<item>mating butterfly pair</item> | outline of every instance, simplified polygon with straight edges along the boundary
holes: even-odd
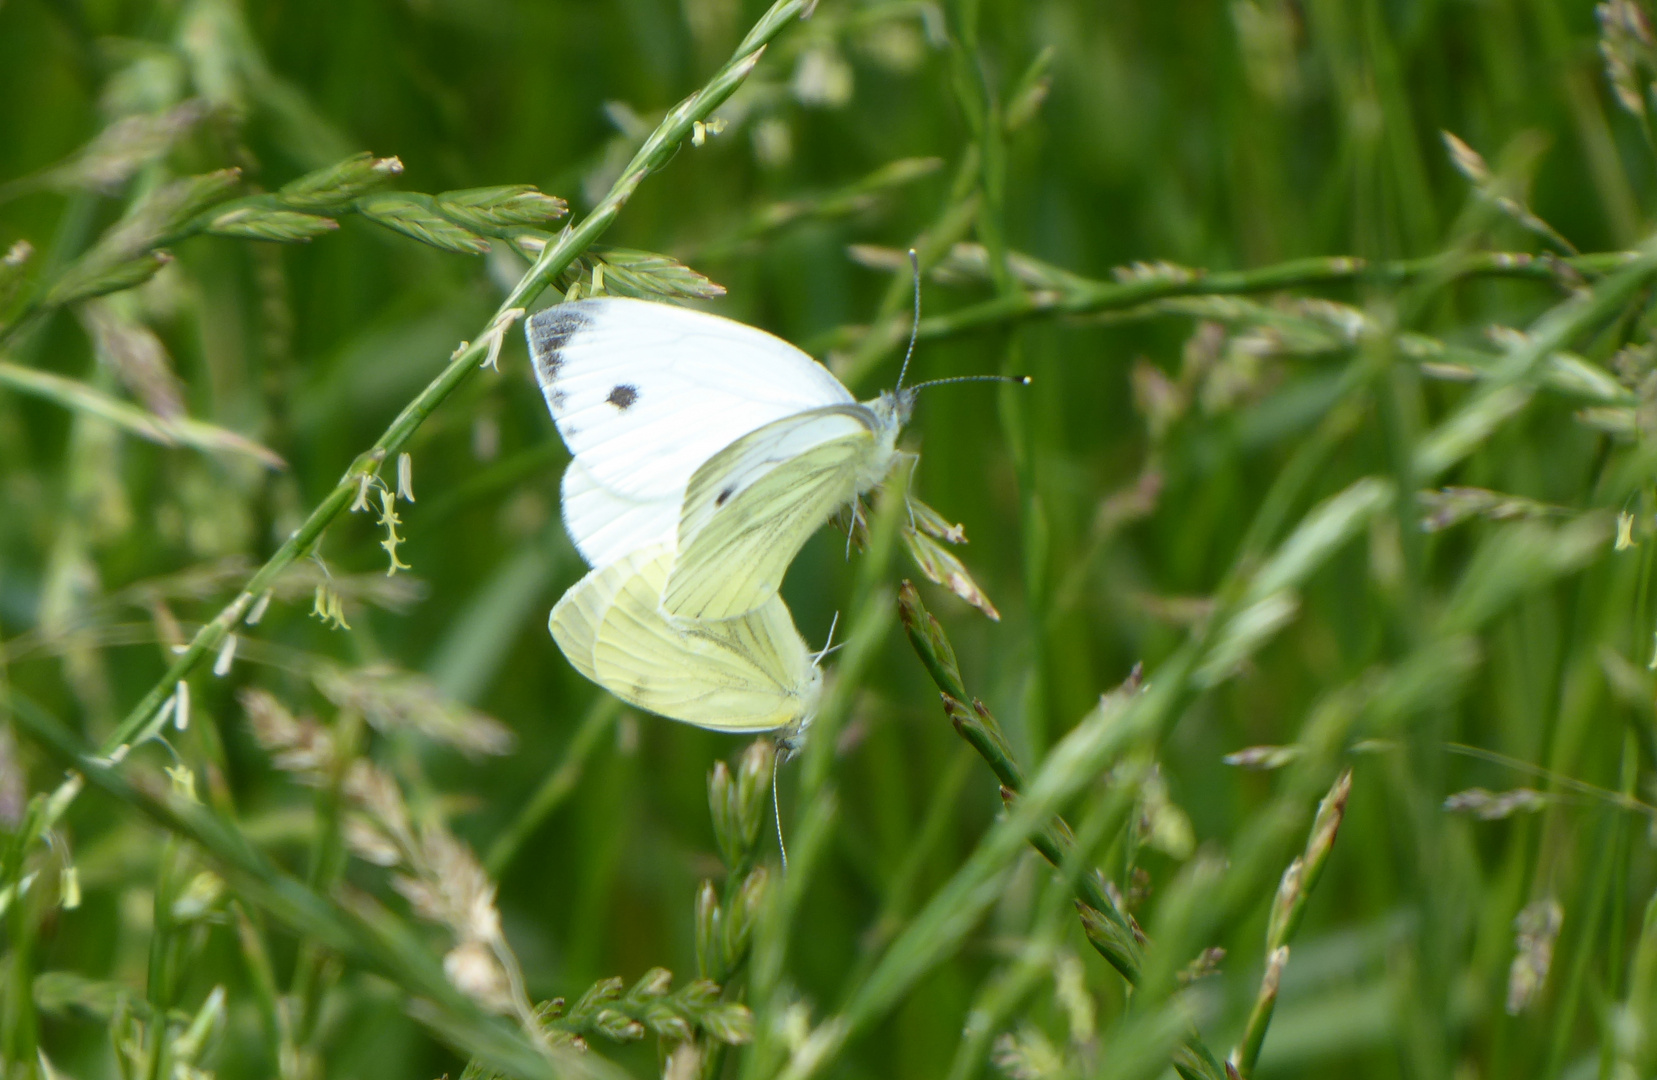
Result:
[[[572,458],[561,485],[565,526],[592,571],[563,595],[548,620],[552,635],[572,665],[590,679],[636,707],[707,728],[737,732],[800,728],[810,721],[821,692],[821,673],[776,590],[803,544],[829,516],[881,483],[897,460],[896,438],[912,407],[914,390],[899,389],[860,404],[828,370],[796,347],[772,335],[729,319],[666,304],[618,298],[594,298],[555,305],[530,317],[526,330],[538,381]]]

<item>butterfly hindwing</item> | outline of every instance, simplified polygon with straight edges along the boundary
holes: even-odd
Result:
[[[576,668],[631,705],[700,726],[725,731],[764,731],[790,725],[808,718],[820,689],[820,676],[783,602],[775,596],[740,619],[702,622],[671,621],[660,609],[661,592],[672,561],[671,547],[636,552],[588,574],[561,599],[549,620],[553,636]]]
[[[588,566],[604,566],[635,550],[675,543],[683,497],[668,496],[654,499],[639,499],[617,494],[599,485],[580,461],[572,459],[566,469],[562,483],[561,505],[566,530]]]
[[[619,298],[594,298],[556,305],[531,316],[526,329],[537,377],[563,440],[597,486],[633,500],[679,497],[696,468],[732,441],[775,420],[823,406],[856,404],[850,394],[824,367],[792,345],[761,330],[717,316],[667,304]]]
[[[565,592],[553,609],[549,618],[549,629],[557,644],[573,667],[591,681],[599,681],[594,659],[594,652],[600,627],[624,580],[621,572],[609,573],[606,568],[593,571]]]
[[[775,595],[790,564],[806,540],[839,507],[856,495],[858,483],[877,447],[871,418],[862,406],[824,408],[773,423],[731,444],[699,469],[688,486],[679,528],[679,552],[661,600],[664,611],[675,618],[729,619],[756,608]]]

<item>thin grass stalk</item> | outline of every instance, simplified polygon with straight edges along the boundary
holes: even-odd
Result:
[[[1244,567],[1256,565],[1280,531],[1292,508],[1304,495],[1308,487],[1316,480],[1336,449],[1359,428],[1366,410],[1367,395],[1356,389],[1342,397],[1313,432],[1296,447],[1288,461],[1278,472],[1260,503],[1242,539],[1234,565]],[[1356,386],[1362,374],[1362,360],[1353,360],[1343,376]]]
[[[1633,954],[1627,995],[1613,1013],[1612,1037],[1616,1048],[1616,1065],[1623,1067],[1623,1075],[1644,1075],[1649,1071],[1654,1054],[1652,1037],[1657,1028],[1654,1006],[1657,1002],[1657,895],[1646,904],[1641,929]]]
[[[913,896],[918,880],[947,837],[949,825],[955,820],[960,797],[971,772],[974,755],[969,746],[959,745],[951,756],[931,794],[921,825],[908,845],[903,861],[887,886],[880,913],[861,941],[863,952],[857,965],[845,981],[848,986],[861,983],[884,948],[900,930],[913,904]]]
[[[1657,630],[1654,630],[1651,609],[1651,584],[1657,573],[1657,544],[1647,543],[1641,553],[1637,582],[1635,586],[1632,629],[1633,637],[1629,654],[1638,658],[1647,647],[1654,649],[1652,656],[1657,656]],[[1650,632],[1651,638],[1645,637]]]
[[[1441,706],[1429,709],[1417,737],[1406,742],[1409,765],[1391,774],[1397,783],[1390,799],[1398,808],[1395,825],[1414,853],[1407,874],[1421,916],[1413,962],[1404,969],[1407,1026],[1414,1068],[1435,1075],[1447,1059],[1447,1042],[1422,1022],[1428,1017],[1448,1014],[1450,983],[1447,977],[1450,918],[1439,877],[1446,847],[1432,823],[1443,797],[1443,762],[1436,750],[1445,737],[1449,710]],[[1427,554],[1416,491],[1433,466],[1431,457],[1422,453],[1423,402],[1417,367],[1399,360],[1391,335],[1376,334],[1363,341],[1361,352],[1370,367],[1392,490],[1387,513],[1402,556],[1402,571],[1387,591],[1386,619],[1389,635],[1407,655],[1429,634],[1427,610]],[[1270,997],[1263,992],[1250,1022],[1270,1023]],[[1471,395],[1476,400],[1483,393],[1502,393],[1503,381],[1494,377]],[[1258,1054],[1259,1045],[1245,1042],[1239,1052]],[[1407,295],[1396,306],[1408,313],[1413,298]],[[1529,395],[1514,395],[1522,408]],[[1406,317],[1401,312],[1389,311],[1385,317]]]
[[[189,854],[177,836],[168,836],[164,842],[157,869],[157,878],[152,901],[153,914],[146,985],[146,998],[152,1020],[148,1028],[145,1063],[146,1080],[158,1080],[171,1073],[169,1050],[171,1042],[168,1017],[175,1003],[177,975],[185,942],[179,933],[173,914],[173,908],[183,888],[189,868]]]
[[[219,728],[210,716],[203,716],[201,723],[189,723],[187,740],[195,770],[202,779],[207,803],[225,819],[234,821],[238,813],[229,781],[229,765]]]
[[[749,965],[750,998],[756,1017],[754,1041],[741,1060],[741,1080],[770,1080],[782,1063],[787,1050],[777,1045],[781,1035],[781,1011],[790,1004],[783,986],[788,936],[812,875],[828,845],[838,814],[838,801],[831,785],[820,791],[808,812],[801,814],[792,841],[788,872],[782,875],[777,888],[770,889],[755,929],[753,949]]]
[[[978,186],[982,196],[975,229],[985,249],[990,280],[998,296],[1016,300],[1024,291],[1011,269],[1005,229],[1007,152],[1002,106],[979,49],[980,0],[956,0],[948,7],[951,36],[949,59],[956,98],[979,150]],[[1026,602],[1030,607],[1030,671],[1022,713],[1024,742],[1031,762],[1040,762],[1049,744],[1053,695],[1047,634],[1049,584],[1045,577],[1051,539],[1036,476],[1034,430],[1026,397],[1003,388],[999,396],[1001,416],[1018,479],[1019,516]],[[1022,376],[1022,350],[1015,327],[1005,338],[1002,373]]]
[[[1447,263],[1443,256],[1373,262],[1354,256],[1324,256],[1293,260],[1245,271],[1194,272],[1189,279],[1175,276],[1118,282],[1093,281],[1061,291],[1032,291],[1016,297],[999,297],[921,320],[918,336],[923,341],[943,340],[991,327],[1045,317],[1093,315],[1136,307],[1151,301],[1187,296],[1242,295],[1352,283],[1388,288],[1452,269],[1454,278],[1495,277],[1558,283],[1560,264],[1592,279],[1617,271],[1638,255],[1634,251],[1594,253],[1560,259],[1542,258],[1524,253],[1493,252],[1462,255]],[[882,346],[894,349],[903,342],[895,340]]]
[[[232,901],[231,907],[242,957],[260,1017],[270,1054],[266,1064],[271,1076],[287,1076],[286,1062],[297,1059],[298,1053],[278,987],[274,968],[260,928],[254,921],[253,914],[240,901]]]
[[[250,457],[271,469],[283,469],[287,464],[274,451],[226,428],[186,417],[166,418],[107,394],[83,382],[52,373],[0,360],[0,386],[32,395],[74,411],[99,417],[138,437],[163,446],[185,446],[206,452],[241,454]]]
[[[1608,937],[1607,961],[1599,996],[1606,1001],[1618,1001],[1626,992],[1624,981],[1625,943],[1628,935],[1627,918],[1632,852],[1635,822],[1625,814],[1618,816],[1611,858],[1613,862],[1613,880],[1611,886],[1611,919]],[[1639,740],[1632,723],[1624,734],[1621,765],[1621,791],[1625,798],[1635,797],[1639,770]],[[1599,1059],[1599,1080],[1610,1080],[1615,1060],[1613,1040],[1602,1038]]]
[[[890,352],[907,341],[912,316],[907,311],[914,286],[902,275],[894,275],[876,308],[875,316],[855,342],[855,347],[836,364],[836,372],[847,386],[856,387],[866,379],[874,367]],[[911,243],[922,275],[946,255],[953,245],[965,237],[978,216],[979,202],[977,183],[981,160],[977,147],[969,144],[957,169],[949,197],[935,218]],[[822,342],[807,342],[814,348]]]
[[[998,98],[990,86],[979,52],[978,24],[981,0],[952,0],[946,11],[951,34],[949,60],[955,100],[961,110],[979,151],[978,185],[985,199],[977,220],[977,231],[989,254],[990,274],[998,292],[1007,294],[1017,287],[1009,269],[1002,220],[1005,196],[1005,150]]]
[[[316,819],[313,827],[310,862],[307,873],[307,887],[321,895],[329,895],[337,885],[344,868],[344,853],[341,817],[344,801],[343,788],[350,765],[359,754],[364,732],[364,719],[354,711],[344,710],[337,718],[333,729],[337,740],[333,772],[315,798]],[[293,1037],[302,1042],[309,1041],[320,1011],[326,955],[320,943],[307,939],[302,943],[289,986],[295,1012],[290,1019]]]
[[[0,995],[0,1061],[18,1061],[30,1069],[38,1051],[39,1021],[33,995],[33,970],[37,941],[52,889],[41,876],[27,873],[30,857],[40,843],[49,840],[49,832],[82,787],[78,778],[69,777],[50,794],[38,793],[30,798],[20,820],[11,824],[6,843],[0,846],[0,896],[6,900],[4,912],[8,948],[4,975],[5,993]],[[6,689],[0,682],[0,694]]]
[[[1004,1029],[1009,1018],[1034,992],[1039,985],[1052,977],[1053,964],[1063,937],[1065,924],[1064,901],[1068,888],[1045,891],[1035,928],[1023,939],[1018,956],[981,986],[968,1013],[946,1080],[971,1080],[980,1071],[995,1035]]]
[[[31,888],[26,894],[14,895],[6,912],[7,956],[4,1000],[0,1002],[0,1060],[33,1063],[38,1050],[39,1024],[32,992],[38,923],[37,912],[39,890]],[[15,875],[0,878],[0,889],[9,886],[22,893],[22,880]]]
[[[808,7],[807,0],[777,0],[744,39],[735,56],[701,89],[668,113],[591,214],[547,246],[501,304],[476,340],[457,350],[444,370],[410,401],[369,449],[358,455],[339,482],[269,560],[253,575],[236,599],[199,631],[163,676],[101,744],[106,755],[129,743],[161,706],[169,690],[214,651],[252,604],[288,565],[311,550],[325,529],[353,501],[364,477],[377,475],[381,465],[395,457],[429,415],[468,377],[491,346],[491,333],[503,334],[512,322],[511,313],[532,302],[549,281],[564,270],[605,232],[644,177],[667,164],[697,122],[704,120],[748,77],[764,48],[790,21]]]
[[[520,812],[490,846],[485,859],[485,867],[491,879],[498,880],[510,866],[524,845],[542,825],[573,793],[584,771],[588,759],[623,711],[620,700],[609,694],[600,694],[581,721],[556,768],[552,769]]]
[[[1293,861],[1283,875],[1271,912],[1266,941],[1266,969],[1242,1037],[1228,1059],[1231,1067],[1245,1080],[1252,1075],[1272,1017],[1282,972],[1289,958],[1289,945],[1298,929],[1311,894],[1322,875],[1343,817],[1353,774],[1348,768],[1337,779],[1320,804],[1303,853]]]
[[[1246,1022],[1243,1037],[1228,1059],[1228,1064],[1237,1075],[1246,1079],[1251,1077],[1275,1008],[1281,977],[1290,955],[1290,949],[1285,944],[1269,951],[1260,985]]]
[[[1615,858],[1595,859],[1592,875],[1580,895],[1578,910],[1573,913],[1576,926],[1570,963],[1552,1011],[1552,1022],[1542,1076],[1552,1078],[1561,1076],[1567,1062],[1576,1015],[1587,987],[1590,969],[1598,957],[1602,924],[1606,917],[1611,888],[1617,876]],[[1590,850],[1602,852],[1615,850],[1625,815],[1615,809],[1603,810],[1599,830]]]

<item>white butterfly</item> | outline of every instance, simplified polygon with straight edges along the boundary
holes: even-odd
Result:
[[[643,547],[661,547],[671,552],[659,602],[664,613],[677,618],[720,620],[736,618],[773,602],[786,570],[805,541],[832,513],[883,481],[899,455],[896,439],[911,410],[914,391],[899,389],[860,404],[828,370],[798,348],[772,335],[732,320],[667,304],[620,298],[594,298],[556,305],[533,315],[525,326],[538,380],[572,460],[562,483],[565,526],[588,565],[604,567]]]
[[[565,593],[551,613],[548,627],[561,650],[580,672],[624,701],[658,714],[714,730],[749,732],[804,727],[815,712],[822,685],[821,671],[799,634],[783,601],[773,592],[766,601],[744,616],[725,620],[670,620],[659,608],[674,556],[671,547],[658,546],[637,550],[593,571]]]

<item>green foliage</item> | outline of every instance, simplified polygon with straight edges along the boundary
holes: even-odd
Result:
[[[471,1077],[1165,1077],[1638,1077],[1657,1069],[1657,714],[1657,313],[1657,35],[1645,0],[1483,6],[1270,0],[1184,5],[873,0],[347,5],[199,0],[167,5],[50,4],[0,3],[0,860],[0,1078]],[[1001,371],[1031,384],[926,389],[904,441],[920,458],[804,550],[783,591],[808,638],[844,616],[820,712],[802,740],[748,744],[628,711],[569,670],[542,629],[546,610],[583,571],[556,512],[563,450],[527,373],[518,322],[545,302],[603,293],[708,307],[802,343],[863,397],[890,385],[913,328],[915,380]],[[912,326],[911,248],[922,272],[924,315]]]

